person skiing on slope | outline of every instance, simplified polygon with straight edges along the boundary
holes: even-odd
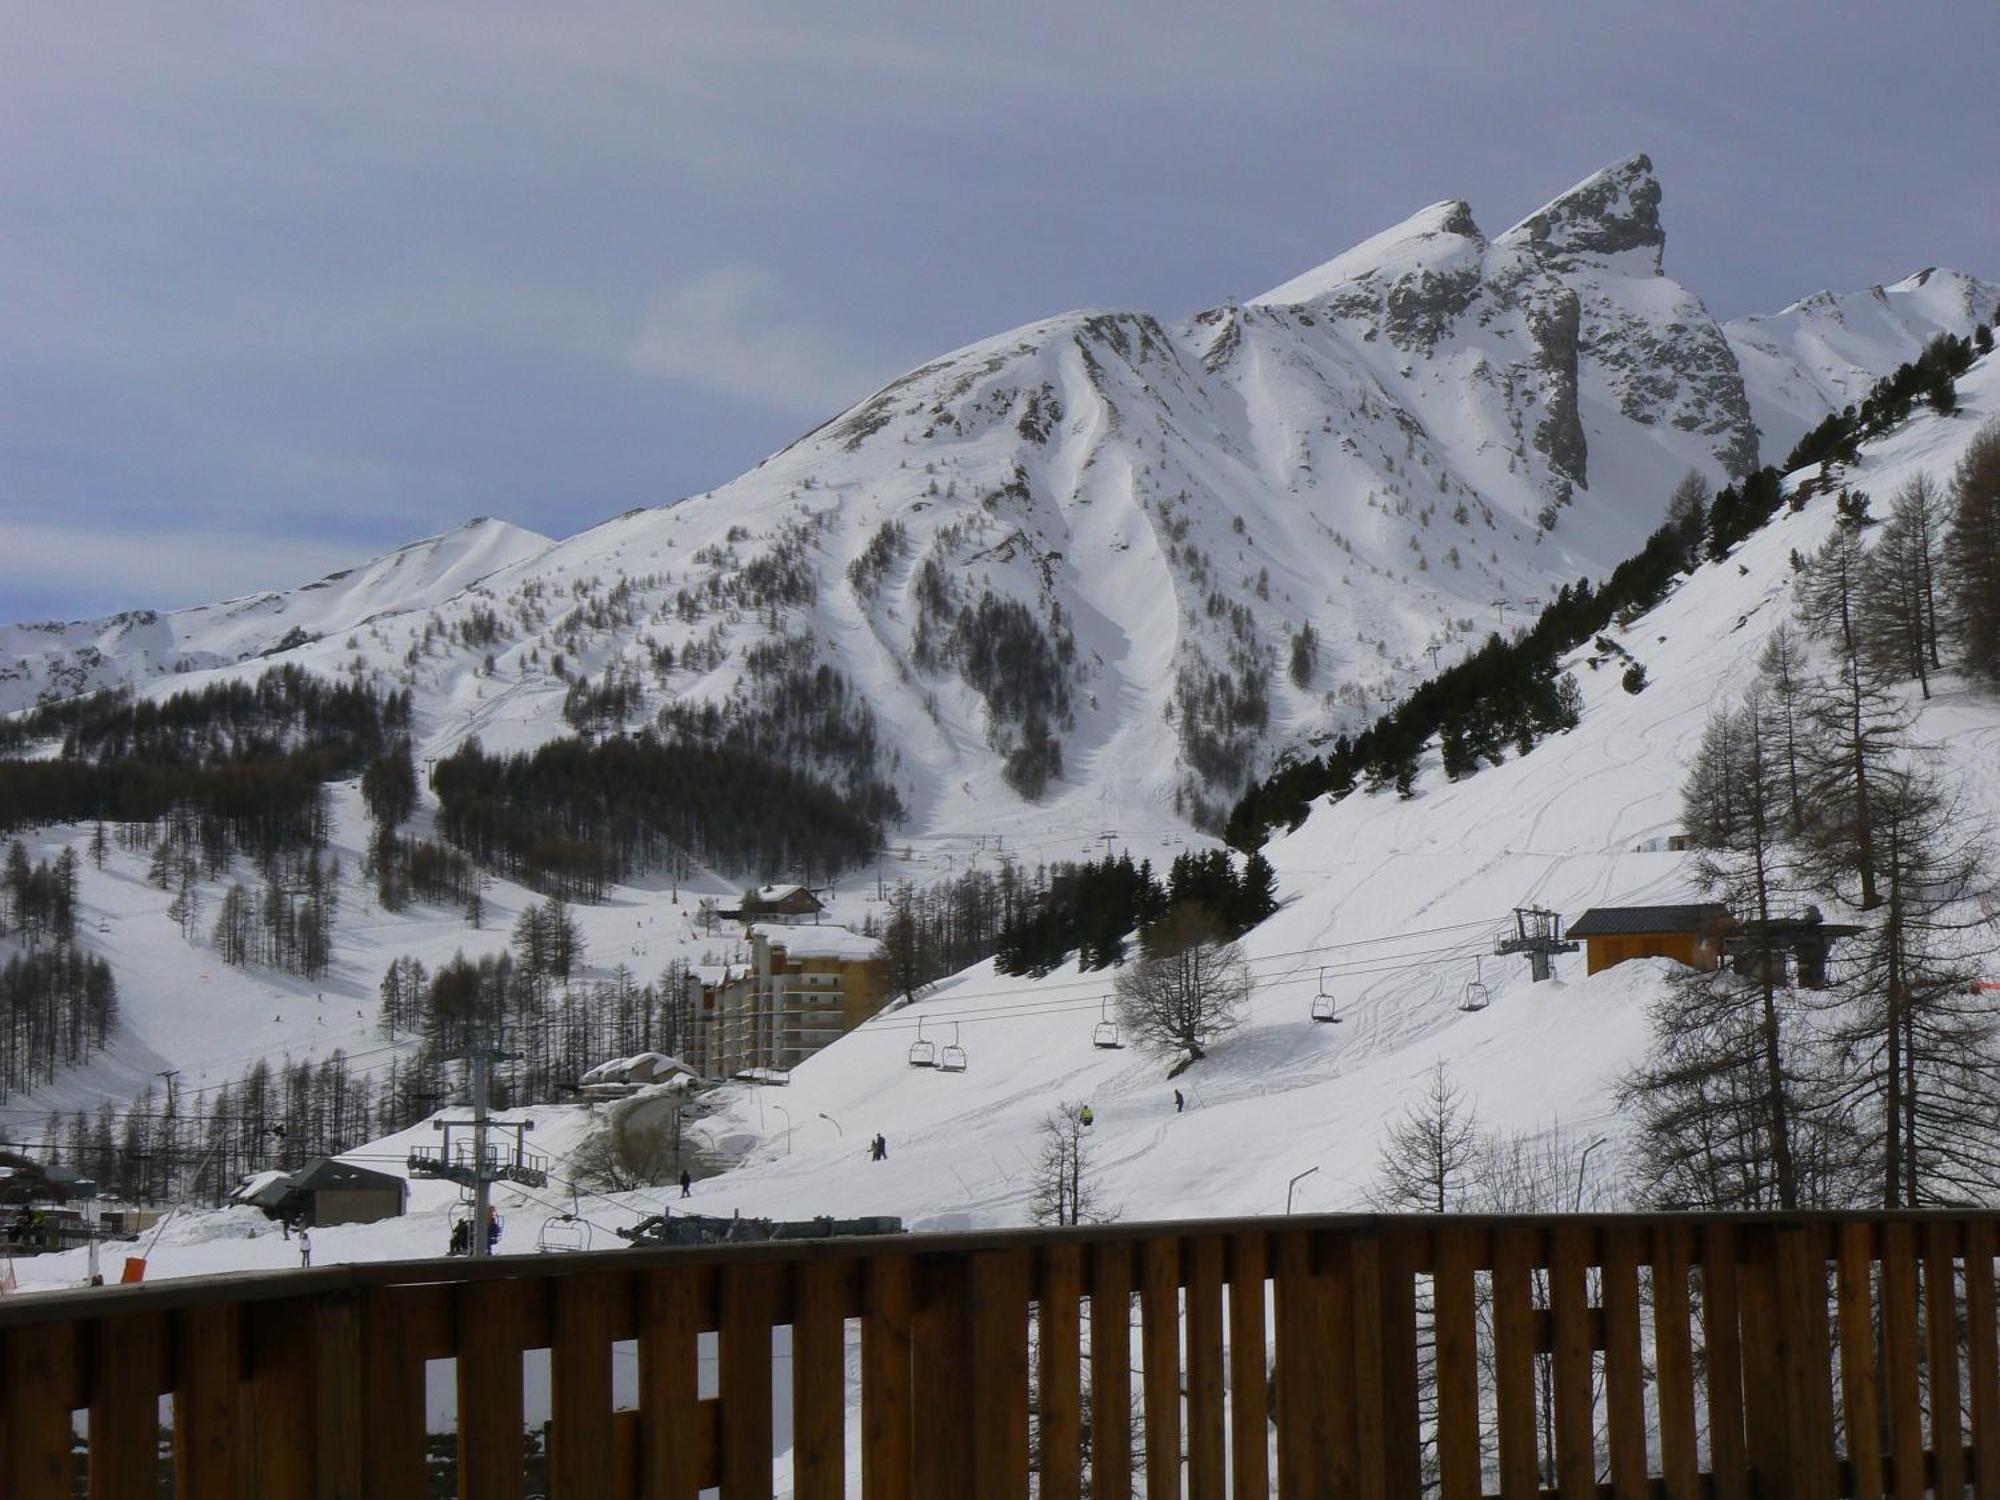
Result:
[[[682,1199],[691,1198],[691,1186],[692,1180],[690,1172],[684,1169],[680,1176],[680,1195]]]
[[[1184,1111],[1185,1104],[1184,1095],[1177,1087],[1173,1092],[1176,1114]]]

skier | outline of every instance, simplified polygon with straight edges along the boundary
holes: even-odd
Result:
[[[302,1226],[300,1230],[299,1238],[301,1259],[300,1263],[302,1268],[309,1268],[311,1264],[311,1238],[308,1230]]]
[[[460,1256],[468,1253],[470,1244],[470,1220],[461,1219],[453,1224],[450,1235],[448,1256]]]
[[[1090,1105],[1085,1104],[1079,1115],[1079,1121],[1081,1125],[1087,1128],[1094,1124],[1094,1113]]]
[[[680,1176],[680,1195],[682,1199],[691,1198],[691,1186],[692,1180],[690,1171],[684,1169]]]
[[[1181,1090],[1177,1088],[1173,1091],[1175,1104],[1176,1114],[1184,1111],[1185,1103],[1184,1096]]]

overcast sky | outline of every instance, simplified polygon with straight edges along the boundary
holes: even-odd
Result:
[[[1465,197],[1490,235],[1605,162],[1648,150],[1663,180],[1668,268],[1724,318],[1941,264],[2000,275],[2000,4],[1643,3],[1139,4],[604,3],[12,0],[0,38],[0,620],[180,604],[298,581],[484,512],[555,535],[717,484],[925,356],[1061,309],[1108,304],[1175,316],[1268,288],[1438,198]]]

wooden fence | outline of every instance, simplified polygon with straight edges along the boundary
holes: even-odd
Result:
[[[547,1349],[546,1478],[556,1499],[773,1495],[776,1434],[791,1427],[790,1459],[776,1470],[801,1499],[955,1500],[959,1497],[1255,1496],[1657,1500],[2000,1495],[2000,1354],[1996,1354],[1994,1214],[1303,1219],[1299,1218],[341,1267],[13,1297],[0,1304],[0,1478],[8,1500],[141,1496],[418,1500],[453,1471],[460,1496],[524,1495],[524,1351]],[[427,1456],[428,1361],[455,1361],[456,1454]],[[630,1411],[614,1409],[614,1354],[637,1361]],[[162,1464],[162,1395],[170,1395],[171,1465]]]

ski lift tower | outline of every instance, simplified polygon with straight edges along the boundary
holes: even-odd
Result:
[[[1539,982],[1553,978],[1553,960],[1556,954],[1579,952],[1579,943],[1564,939],[1563,920],[1559,913],[1537,907],[1514,909],[1515,933],[1497,943],[1494,952],[1500,956],[1525,955],[1530,961],[1532,982]]]
[[[490,1213],[490,1189],[495,1182],[510,1181],[530,1188],[547,1185],[546,1158],[525,1149],[525,1133],[533,1128],[533,1120],[500,1120],[488,1114],[488,1101],[492,1063],[511,1058],[492,1044],[483,1027],[474,1032],[468,1054],[473,1112],[470,1119],[436,1119],[432,1126],[445,1137],[440,1148],[413,1148],[406,1162],[412,1176],[453,1181],[472,1190],[474,1197],[474,1222],[467,1249],[472,1256],[483,1257],[489,1253],[486,1228]],[[513,1149],[510,1157],[488,1143],[489,1133],[512,1133]],[[453,1131],[469,1131],[470,1141],[453,1142]]]

